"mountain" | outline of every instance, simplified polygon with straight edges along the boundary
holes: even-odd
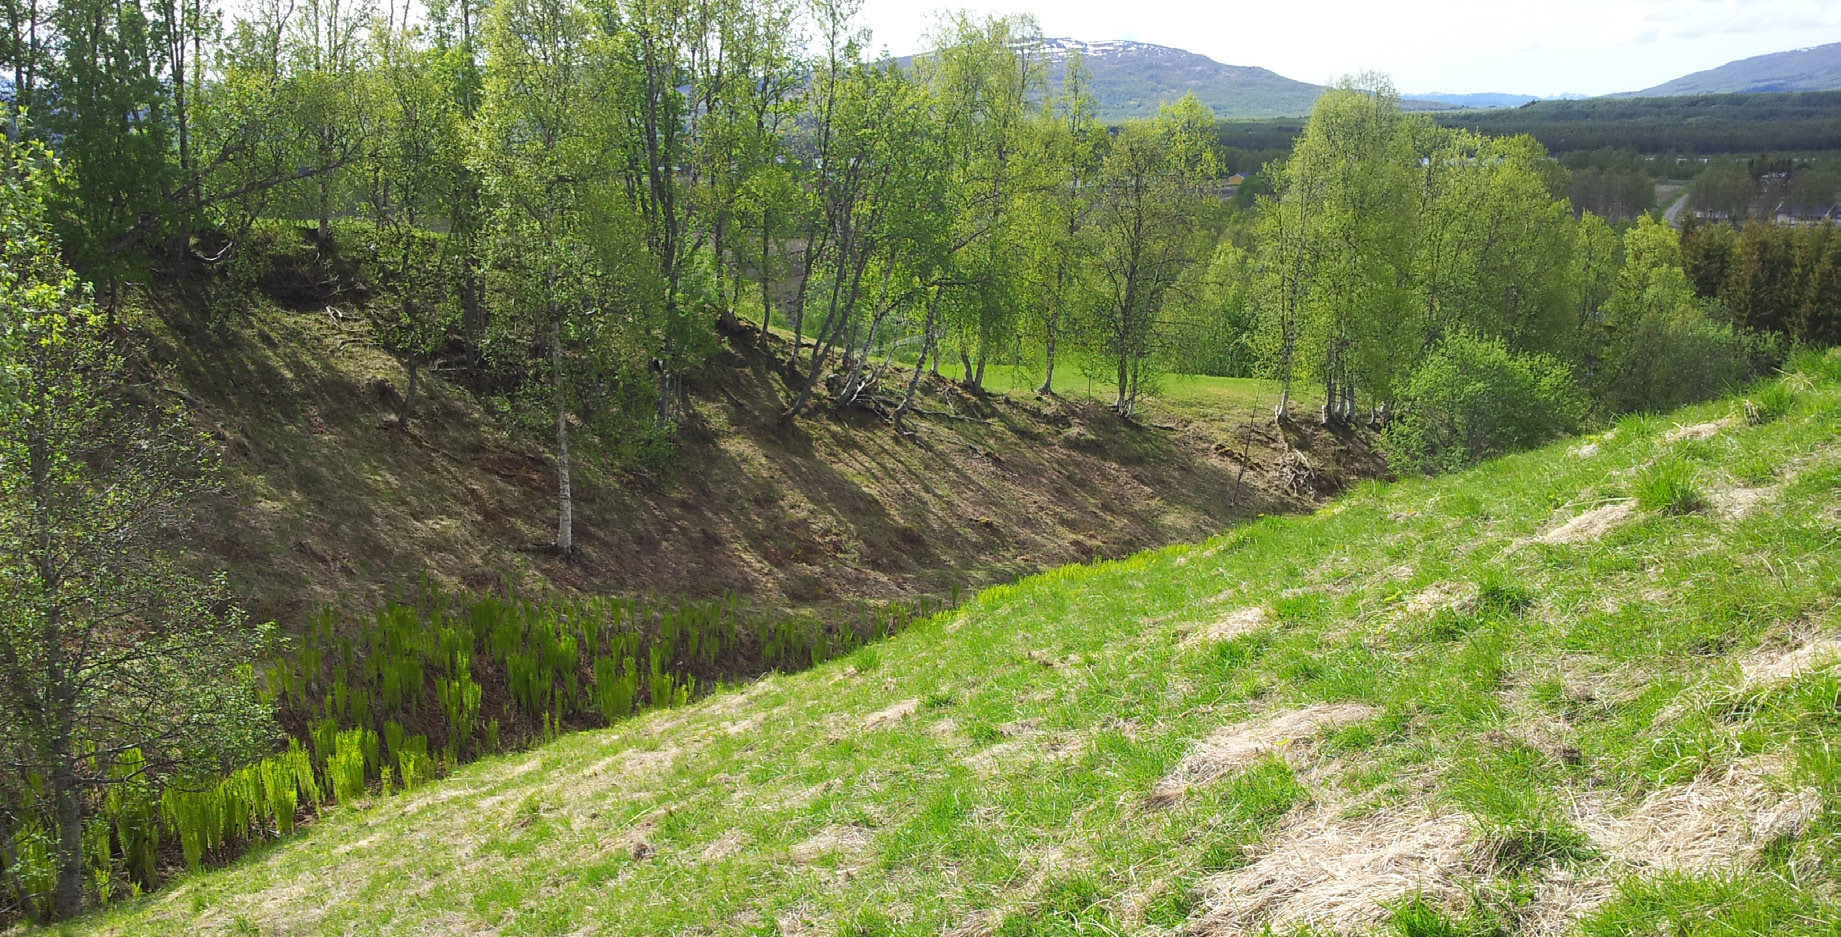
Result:
[[[1123,40],[1092,42],[1062,37],[1043,40],[1049,58],[1051,85],[1060,86],[1069,55],[1080,52],[1091,75],[1090,89],[1101,121],[1110,122],[1155,115],[1160,105],[1178,100],[1186,93],[1192,93],[1224,120],[1306,116],[1325,87],[1291,79],[1261,67],[1223,64],[1200,54],[1155,44]],[[1413,99],[1402,102],[1407,110],[1442,110],[1450,106],[1439,101]],[[915,56],[896,59],[904,68],[912,64]]]
[[[1753,57],[1728,63],[1719,67],[1691,74],[1626,96],[1666,96],[1704,94],[1812,91],[1841,89],[1841,42]]]
[[[1091,88],[1101,119],[1111,121],[1155,115],[1159,104],[1175,101],[1191,91],[1220,117],[1249,118],[1307,115],[1316,99],[1325,90],[1321,86],[1286,78],[1265,68],[1222,64],[1202,55],[1170,47],[1131,41],[1086,42],[1067,38],[1046,39],[1051,65],[1051,80],[1058,86],[1069,54],[1079,52],[1092,76]]]
[[[1543,98],[1531,95],[1496,93],[1480,93],[1452,94],[1436,92],[1432,93],[1411,95],[1414,99],[1439,103],[1464,108],[1490,108],[1517,107]]]
[[[1612,432],[1498,460],[1456,475],[1364,486],[1310,517],[1264,518],[1198,544],[1065,568],[985,591],[969,603],[829,662],[459,768],[449,778],[330,807],[291,838],[59,930],[84,937],[263,934],[517,934],[867,937],[1075,935],[1683,933],[1830,935],[1841,913],[1841,764],[1834,751],[1841,634],[1836,608],[1841,357],[1812,358],[1767,392],[1791,401],[1775,421],[1748,421],[1741,399],[1621,422]]]

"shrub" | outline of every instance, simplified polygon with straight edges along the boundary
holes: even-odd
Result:
[[[1632,488],[1640,507],[1648,510],[1671,514],[1687,514],[1705,507],[1705,499],[1695,483],[1695,472],[1692,464],[1677,458],[1666,458],[1651,464],[1638,473]]]
[[[1460,334],[1447,339],[1415,370],[1402,395],[1400,415],[1384,431],[1383,446],[1397,470],[1450,471],[1488,457],[1538,444],[1578,429],[1585,405],[1568,367],[1548,356],[1515,354],[1499,341]]]

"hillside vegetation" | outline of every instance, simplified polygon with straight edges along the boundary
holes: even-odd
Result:
[[[1216,115],[1194,94],[1108,128],[1082,68],[1055,88],[1031,17],[949,14],[911,71],[870,56],[851,3],[738,0],[703,8],[612,0],[430,5],[383,18],[367,3],[125,5],[66,0],[17,11],[0,63],[15,75],[0,114],[0,668],[0,922],[71,919],[193,867],[230,861],[245,843],[288,836],[298,813],[402,783],[411,792],[470,758],[692,702],[712,686],[852,655],[980,587],[1052,567],[1215,534],[1246,514],[1294,509],[1382,470],[1372,440],[1395,473],[1443,472],[1728,392],[1841,335],[1836,239],[1686,238],[1646,213],[1655,196],[1631,158],[1604,159],[1587,187],[1536,141],[1441,127],[1374,74],[1323,91],[1290,156],[1233,195]],[[956,890],[1004,880],[974,863],[960,877],[916,884],[944,916],[996,900]],[[1690,469],[1671,463],[1653,487],[1686,508]],[[1176,680],[1155,656],[1132,660],[1126,685]],[[1026,730],[967,716],[968,745]],[[1125,598],[1109,595],[1035,631],[1054,634]],[[907,816],[893,806],[857,819],[866,830]],[[978,675],[1001,662],[976,656],[946,672]],[[1383,647],[1363,667],[1403,667]],[[1316,619],[1282,602],[1269,615]]]
[[[347,301],[294,312],[263,299],[243,323],[208,334],[176,330],[152,340],[150,352],[223,447],[229,485],[194,545],[210,560],[226,563],[233,585],[257,613],[298,627],[328,602],[363,612],[426,574],[450,588],[492,589],[514,582],[601,594],[736,595],[784,607],[949,595],[1063,564],[1202,538],[1242,517],[1307,510],[1334,489],[1385,470],[1363,432],[1296,424],[1283,437],[1263,415],[1278,395],[1266,382],[1178,377],[1140,421],[1124,420],[1065,377],[1063,397],[1037,397],[1034,380],[993,372],[994,394],[977,395],[942,377],[923,380],[907,437],[868,411],[782,424],[779,403],[799,376],[784,366],[784,342],[760,352],[755,331],[736,332],[686,380],[679,451],[667,467],[629,470],[610,460],[578,460],[575,499],[579,551],[566,562],[549,549],[556,486],[550,458],[486,397],[441,377],[424,378],[410,433],[395,426],[406,376],[398,360],[376,348],[374,329]],[[1316,467],[1312,486],[1292,490],[1279,475],[1282,457],[1296,449]]]
[[[1712,93],[1670,96],[1537,101],[1518,108],[1439,114],[1441,124],[1497,135],[1529,134],[1555,152],[1629,147],[1646,154],[1690,153],[1709,154],[1832,151],[1841,137],[1841,120],[1836,111],[1841,91],[1813,91],[1790,93]]]
[[[1202,543],[1056,571],[986,591],[970,604],[829,665],[473,766],[415,793],[335,809],[296,838],[75,927],[83,934],[979,934],[1351,932],[1469,933],[1830,933],[1841,912],[1841,762],[1835,755],[1841,592],[1841,357],[1829,355],[1752,394],[1659,417],[1628,417],[1610,430],[1437,479],[1369,486],[1308,518],[1269,518]]]

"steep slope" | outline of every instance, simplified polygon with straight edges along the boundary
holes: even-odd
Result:
[[[1841,89],[1841,42],[1764,55],[1734,61],[1715,68],[1693,73],[1629,95],[1643,97],[1706,94],[1814,91]]]
[[[428,788],[333,811],[300,836],[75,927],[85,934],[1244,934],[1312,927],[1351,933],[1391,926],[1401,933],[1824,933],[1841,915],[1841,772],[1835,702],[1841,695],[1841,356],[1827,356],[1748,405],[1732,399],[1487,464],[1454,477],[1365,487],[1309,518],[1269,518],[1201,544],[1067,568],[987,591],[958,611],[829,665],[470,767]]]
[[[427,573],[445,585],[483,588],[509,576],[603,595],[642,592],[709,597],[728,591],[776,605],[940,595],[1006,581],[1053,566],[1205,537],[1255,513],[1306,511],[1336,486],[1383,470],[1358,434],[1294,433],[1288,442],[1262,428],[1238,427],[1268,394],[1254,382],[1215,382],[1226,391],[1184,410],[1156,404],[1145,422],[1124,422],[1065,379],[1066,397],[974,396],[943,379],[926,380],[911,439],[869,413],[832,414],[827,406],[791,425],[777,418],[792,374],[783,367],[784,342],[771,355],[755,350],[752,330],[725,336],[723,350],[687,380],[688,410],[677,453],[658,471],[615,471],[578,452],[575,486],[578,555],[565,563],[543,546],[554,541],[555,478],[543,427],[518,432],[513,410],[488,387],[472,392],[439,375],[424,380],[410,434],[394,429],[403,365],[375,347],[357,298],[289,293],[274,276],[269,292],[294,298],[288,307],[259,302],[231,324],[156,335],[150,354],[222,446],[230,484],[196,541],[206,558],[229,565],[232,584],[261,616],[296,625],[327,601],[363,610]],[[1287,447],[1306,449],[1322,468],[1323,489],[1291,493],[1275,474],[1280,456]]]

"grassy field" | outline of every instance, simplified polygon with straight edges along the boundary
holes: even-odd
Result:
[[[1256,412],[1268,412],[1277,401],[1280,391],[1279,382],[1258,378],[1235,378],[1193,374],[1160,374],[1145,399],[1150,411],[1174,416],[1219,418],[1223,414],[1241,415]],[[1084,368],[1076,356],[1064,356],[1057,369],[1054,389],[1061,397],[1085,399],[1110,404],[1116,397],[1117,380],[1105,377],[1106,367]],[[1042,368],[1039,364],[990,364],[985,370],[983,386],[989,393],[1022,397],[1034,396],[1042,381]],[[1292,388],[1294,403],[1307,410],[1322,404],[1318,387],[1300,383]],[[941,361],[941,373],[956,380],[962,377],[965,369],[956,359]],[[776,325],[771,331],[777,337],[790,342],[792,331]],[[912,350],[897,359],[899,368],[911,368],[913,354]]]
[[[1205,542],[1037,575],[828,665],[469,767],[430,787],[334,809],[298,836],[69,928],[75,934],[988,935],[1328,933],[1467,934],[1837,934],[1841,872],[1841,358],[1830,356],[1756,395],[1763,422],[1730,399],[1490,463],[1456,476],[1364,487],[1311,517],[1267,519]]]
[[[1259,413],[1269,413],[1279,396],[1280,386],[1276,381],[1254,378],[1236,378],[1183,374],[1168,374],[1160,377],[1146,402],[1152,413],[1162,412],[1185,417],[1232,414],[1244,419]],[[986,370],[985,385],[990,392],[1021,396],[1034,394],[1042,379],[1040,368],[1014,365],[991,365]],[[1088,377],[1076,367],[1070,366],[1058,370],[1055,386],[1057,393],[1065,397],[1083,397],[1110,404],[1116,396],[1116,381]],[[1322,399],[1320,394],[1313,395],[1310,388],[1293,387],[1294,401],[1306,409]]]

